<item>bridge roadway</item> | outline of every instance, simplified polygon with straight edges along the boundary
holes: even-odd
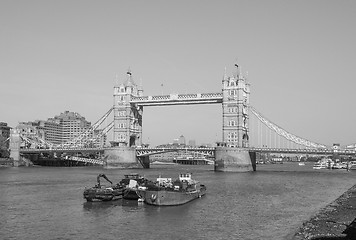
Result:
[[[223,99],[223,97],[222,93],[197,93],[195,94],[173,94],[157,96],[148,96],[136,97],[132,97],[130,103],[135,104],[137,104],[141,106],[152,106],[173,105],[180,105],[185,104],[183,105],[192,104],[203,104],[222,103]]]
[[[296,149],[276,148],[258,148],[253,147],[249,148],[250,153],[251,152],[270,153],[275,153],[294,154],[302,154],[321,155],[334,155],[332,154],[336,153],[339,155],[346,155],[350,156],[355,155],[355,151],[347,150],[343,150],[323,149]]]
[[[252,147],[248,148],[250,152],[271,153],[297,154],[326,155],[331,155],[335,153],[342,155],[346,155],[351,156],[356,154],[355,151],[347,150],[320,149],[297,149],[275,148],[260,148]],[[215,147],[209,148],[142,148],[136,147],[136,156],[140,157],[163,153],[177,151],[198,152],[206,156],[210,156],[211,157],[215,156]],[[107,148],[101,147],[103,148],[71,148],[49,149],[20,149],[20,153],[26,154],[45,153],[75,153],[80,152],[84,153],[97,152],[103,152]]]

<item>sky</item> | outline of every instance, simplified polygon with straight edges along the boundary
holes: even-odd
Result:
[[[356,121],[355,100],[356,78],[356,1],[346,0],[256,1],[225,0],[221,1],[156,1],[95,1],[89,0],[75,1],[1,0],[0,8],[0,122],[5,122],[12,127],[23,121],[45,120],[67,110],[77,112],[93,123],[103,116],[113,106],[113,90],[116,74],[120,82],[125,80],[127,68],[131,69],[136,83],[142,83],[145,95],[157,95],[175,93],[198,93],[221,92],[221,83],[225,67],[229,76],[235,71],[233,66],[236,60],[251,84],[250,104],[271,121],[289,132],[312,141],[328,145],[339,143],[343,145],[356,142]],[[152,145],[170,142],[182,135],[188,140],[194,139],[198,144],[221,141],[222,129],[222,104],[206,105],[146,107],[143,114],[143,141]]]

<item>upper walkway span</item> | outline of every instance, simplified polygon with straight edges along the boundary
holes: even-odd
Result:
[[[155,96],[148,96],[132,97],[130,101],[131,104],[136,104],[142,106],[155,106],[172,105],[176,105],[199,104],[205,104],[222,103],[223,99],[222,93],[196,93],[194,94],[174,94]]]

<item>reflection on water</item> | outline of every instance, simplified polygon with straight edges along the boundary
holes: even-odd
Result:
[[[91,211],[99,211],[103,209],[108,209],[113,210],[113,208],[120,206],[122,206],[122,201],[120,200],[116,200],[116,201],[98,202],[84,202],[83,205],[84,210]]]

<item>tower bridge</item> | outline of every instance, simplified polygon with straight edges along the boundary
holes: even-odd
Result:
[[[251,171],[255,169],[255,161],[256,153],[322,154],[327,155],[336,153],[350,156],[355,155],[355,149],[351,150],[334,149],[323,144],[313,142],[290,133],[267,119],[254,108],[250,104],[249,98],[250,94],[250,84],[240,71],[239,66],[235,64],[235,71],[230,77],[225,72],[222,78],[222,91],[209,93],[173,94],[144,96],[142,86],[137,85],[134,81],[131,70],[127,71],[126,79],[121,83],[117,83],[114,87],[114,103],[112,108],[88,130],[64,144],[54,145],[41,139],[37,136],[27,136],[15,130],[11,136],[10,142],[12,158],[17,159],[41,153],[66,153],[74,161],[86,161],[72,156],[75,153],[97,153],[104,157],[98,162],[92,159],[87,161],[109,167],[149,167],[149,155],[173,151],[195,151],[215,158],[215,171]],[[144,148],[142,142],[142,125],[144,108],[154,106],[194,105],[192,104],[222,104],[222,141],[213,148]],[[93,147],[93,143],[100,142],[99,138],[107,135],[112,130],[113,139],[108,147],[103,145]],[[102,126],[111,116],[112,120],[107,126]],[[26,146],[31,147],[20,148],[21,142],[26,142]]]

